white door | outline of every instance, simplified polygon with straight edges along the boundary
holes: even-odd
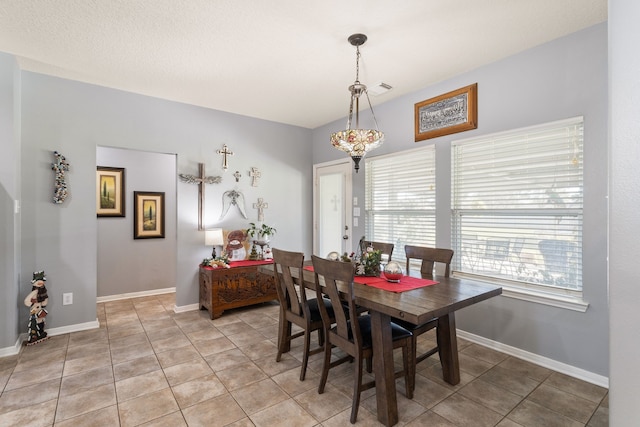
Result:
[[[331,251],[336,251],[341,254],[351,251],[352,243],[352,227],[350,214],[352,207],[352,185],[351,181],[352,167],[350,159],[345,161],[325,163],[314,166],[314,254],[321,257],[326,257]]]

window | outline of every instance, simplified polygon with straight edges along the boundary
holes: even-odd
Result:
[[[365,179],[366,236],[368,240],[385,242],[394,244],[393,260],[405,260],[404,244],[435,246],[435,149],[433,145],[421,149],[370,158],[366,160]]]
[[[455,142],[452,146],[452,237],[455,254],[453,269],[460,273],[501,280],[506,284],[534,294],[551,294],[562,297],[581,299],[582,289],[583,178],[583,119],[580,117],[527,128]]]

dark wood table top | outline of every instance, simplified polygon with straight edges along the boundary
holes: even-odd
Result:
[[[354,291],[356,304],[416,324],[420,324],[484,300],[500,295],[502,291],[502,287],[472,280],[440,276],[436,276],[432,279],[440,283],[412,290],[396,293],[357,283],[354,283]],[[315,278],[313,272],[304,269],[303,273],[305,286],[311,289],[315,289]],[[273,274],[273,265],[259,266],[264,273]]]

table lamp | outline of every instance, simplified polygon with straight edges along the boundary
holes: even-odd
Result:
[[[216,246],[220,245],[221,247],[224,243],[223,238],[223,230],[220,228],[211,229],[205,230],[205,245],[213,247],[212,252],[212,257],[214,260],[217,256],[216,251]]]

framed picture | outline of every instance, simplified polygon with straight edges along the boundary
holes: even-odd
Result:
[[[415,104],[415,142],[477,128],[477,83],[470,85],[441,95]]]
[[[134,191],[134,239],[157,238],[165,238],[165,206],[164,202],[165,192],[144,192]]]
[[[125,217],[125,168],[104,167],[98,166],[96,174],[96,207],[97,217]]]

